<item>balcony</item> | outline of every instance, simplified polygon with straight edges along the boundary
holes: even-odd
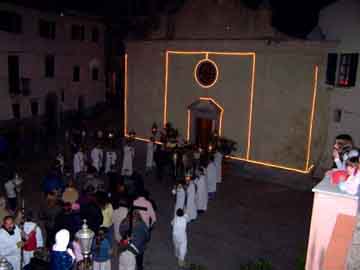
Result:
[[[358,204],[358,196],[351,195],[341,191],[336,185],[331,184],[330,177],[326,176],[317,186],[313,188],[314,198],[311,223],[306,262],[306,270],[344,270],[354,263],[350,255],[350,250],[354,244],[353,240],[356,227],[356,220]]]

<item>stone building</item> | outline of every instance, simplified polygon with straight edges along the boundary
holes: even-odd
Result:
[[[183,8],[175,14],[162,19],[161,27],[146,40],[140,41],[130,40],[126,42],[127,57],[125,105],[125,132],[134,129],[140,138],[148,138],[153,121],[161,125],[169,121],[179,129],[182,136],[193,142],[202,142],[212,131],[237,142],[237,149],[232,158],[307,173],[312,167],[321,168],[325,163],[324,153],[328,151],[328,137],[330,92],[326,90],[325,79],[328,52],[336,48],[337,42],[322,40],[302,40],[291,38],[276,31],[271,25],[271,12],[267,7],[263,7],[255,11],[242,6],[239,1],[225,1],[194,0],[186,2]]]
[[[58,123],[60,113],[73,110],[83,110],[105,100],[104,43],[105,28],[100,18],[66,11],[60,13],[41,11],[34,9],[1,3],[0,8],[0,103],[0,120],[25,119],[33,116],[44,115],[55,127]]]

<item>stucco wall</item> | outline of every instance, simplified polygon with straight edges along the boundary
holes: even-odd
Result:
[[[22,16],[22,33],[16,34],[0,31],[0,120],[7,120],[13,117],[11,105],[20,102],[22,118],[31,116],[30,101],[35,100],[39,101],[39,114],[45,113],[45,96],[50,92],[55,92],[60,102],[62,88],[64,89],[65,99],[63,106],[65,110],[77,109],[79,96],[84,96],[86,108],[105,100],[104,51],[104,41],[105,27],[98,21],[76,16],[61,16],[57,14],[40,12],[36,10],[28,9],[10,5],[1,4],[0,9],[13,11]],[[31,79],[30,88],[31,92],[30,96],[10,96],[8,84],[8,55],[15,55],[19,57],[20,77]],[[44,39],[39,36],[39,19],[46,19],[56,22],[56,36],[54,40]],[[81,24],[85,26],[85,41],[71,41],[71,24]],[[46,54],[53,54],[55,58],[55,78],[45,78],[45,58]],[[94,82],[91,78],[90,64],[97,61],[99,70],[99,80]],[[74,65],[80,65],[80,82],[72,82],[73,70]],[[97,43],[91,41],[91,30],[95,25],[99,30],[99,39]]]
[[[341,88],[325,85],[325,80],[320,81],[330,94],[330,99],[328,108],[330,117],[328,129],[327,150],[323,158],[324,160],[323,164],[328,167],[331,163],[331,151],[335,136],[341,133],[350,133],[354,139],[356,146],[360,145],[360,124],[356,124],[360,122],[360,108],[359,104],[360,96],[360,64],[357,70],[356,86],[348,88]],[[339,0],[325,8],[321,12],[319,18],[319,25],[327,40],[338,40],[338,46],[328,52],[345,53],[360,53],[360,2],[356,0]],[[335,122],[333,116],[339,109],[342,113],[341,122]]]
[[[318,44],[296,43],[286,43],[267,47],[263,41],[209,41],[173,42],[158,41],[140,42],[128,42],[127,47],[129,71],[128,78],[128,128],[136,131],[139,136],[149,137],[151,126],[155,120],[159,125],[163,122],[165,50],[194,51],[245,52],[252,51],[256,52],[256,67],[252,138],[250,158],[304,170],[314,81],[314,65],[320,65],[319,80],[323,80],[324,61],[327,49]],[[213,98],[225,109],[223,135],[239,142],[237,156],[244,157],[246,152],[248,125],[252,59],[248,56],[235,56],[209,55],[219,66],[219,80],[211,89],[204,89],[198,86],[193,76],[193,71],[196,64],[204,55],[169,55],[168,99],[168,120],[178,127],[182,135],[186,135],[187,116],[186,111],[187,107],[201,96],[207,96]],[[313,137],[312,160],[318,161],[324,149],[324,136],[327,132],[328,93],[319,84]]]

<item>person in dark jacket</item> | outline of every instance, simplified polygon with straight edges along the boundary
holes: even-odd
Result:
[[[143,258],[146,247],[146,245],[150,238],[149,229],[142,219],[138,211],[136,209],[133,213],[133,225],[131,233],[128,228],[130,228],[129,223],[131,216],[129,215],[120,226],[120,233],[123,239],[130,239],[126,248],[134,254],[136,258],[136,262],[137,270],[143,270]]]
[[[68,246],[70,238],[70,234],[68,230],[64,229],[62,229],[56,233],[55,239],[55,243],[52,249],[50,256],[50,260],[51,270],[71,270],[73,266],[73,264],[75,257],[72,251]]]
[[[88,202],[80,205],[80,215],[82,220],[86,219],[88,227],[95,232],[97,232],[103,222],[103,218],[101,210],[101,208],[97,205],[95,195],[93,194],[89,194],[88,197]]]
[[[77,231],[81,229],[82,223],[82,222],[79,209],[73,209],[72,204],[70,203],[64,203],[63,208],[62,212],[55,218],[55,231],[59,231],[61,229],[65,229],[69,231],[70,235],[70,240],[72,241]]]

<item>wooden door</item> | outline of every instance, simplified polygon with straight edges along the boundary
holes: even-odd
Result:
[[[199,146],[200,144],[202,148],[207,148],[209,144],[212,131],[212,126],[213,122],[211,119],[201,118],[197,118],[196,121],[196,142]]]

